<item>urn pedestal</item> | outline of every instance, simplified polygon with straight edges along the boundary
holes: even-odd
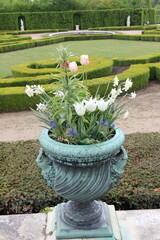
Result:
[[[127,155],[125,150],[122,146],[124,139],[124,135],[120,129],[116,129],[114,137],[107,141],[102,143],[90,145],[70,145],[57,142],[50,138],[46,129],[40,134],[40,142],[42,146],[36,161],[42,170],[42,174],[48,185],[52,187],[58,194],[68,200],[70,200],[57,206],[57,238],[66,238],[70,239],[74,238],[91,237],[105,237],[105,239],[112,240],[116,239],[114,235],[114,228],[118,229],[114,208],[109,207],[106,203],[95,200],[106,194],[118,181],[120,178],[127,160]]]

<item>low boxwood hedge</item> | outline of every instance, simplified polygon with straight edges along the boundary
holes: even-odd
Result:
[[[17,31],[3,31],[5,35],[6,34],[20,35],[23,34],[21,35],[26,34],[43,33],[62,32],[69,31],[69,29],[36,29],[38,30],[34,29],[36,30],[31,30]],[[1,30],[0,32],[1,34]]]
[[[25,87],[7,87],[3,88],[0,88],[0,101],[1,103],[0,108],[0,112],[18,111],[23,110],[29,109],[29,107],[30,107],[34,108],[36,103],[38,103],[38,101],[37,97],[33,98],[29,98],[25,93]],[[118,79],[119,77],[120,81],[124,81],[128,78],[131,78],[133,82],[133,86],[131,90],[131,91],[138,90],[147,86],[148,85],[149,75],[149,67],[146,65],[132,65],[128,70],[123,73],[118,74]],[[107,76],[109,77],[95,78],[97,79],[87,80],[87,84],[92,95],[94,95],[99,87],[100,85],[99,93],[102,97],[106,92],[107,86],[109,81],[114,80],[112,79],[116,76]],[[47,91],[51,90],[56,86],[52,84],[53,85],[42,85],[45,89]],[[110,83],[110,88],[107,88],[109,92],[112,85]]]
[[[124,72],[117,75],[119,80],[122,82],[126,80],[128,78],[132,79],[133,83],[133,85],[131,89],[130,88],[130,92],[133,91],[139,90],[147,86],[148,86],[149,77],[150,75],[149,71],[149,67],[146,65],[131,65],[129,69]],[[107,88],[109,82],[114,79],[115,76],[107,76],[109,77],[104,77],[91,80],[87,81],[87,84],[91,93],[94,95],[96,93],[98,86],[99,88],[99,93],[102,97],[103,96]],[[112,86],[112,84],[110,84],[108,89],[108,93],[111,90]]]
[[[5,43],[12,42],[16,41],[16,42],[25,40],[29,40],[32,38],[29,36],[20,36],[6,35],[0,35],[0,43]]]
[[[47,186],[41,174],[41,171],[35,162],[40,146],[38,140],[33,140],[29,141],[6,142],[0,142],[1,161],[0,168],[1,175],[0,178],[0,214],[10,214],[33,213],[39,212],[40,210],[50,206],[54,206],[61,202],[65,201],[54,192],[54,190]],[[101,199],[109,204],[114,204],[117,210],[119,209],[123,210],[134,209],[155,209],[160,207],[159,174],[160,168],[159,161],[160,137],[160,133],[134,133],[126,136],[126,141],[124,145],[129,157],[123,176],[119,183],[106,195]]]
[[[157,25],[147,25],[141,26],[143,25],[140,25],[136,26],[116,26],[106,27],[102,27],[88,28],[88,30],[144,30],[157,29]]]
[[[153,54],[142,56],[137,57],[121,58],[122,57],[117,58],[113,58],[114,64],[116,66],[130,66],[132,64],[142,64],[154,62],[159,62],[160,60],[160,53],[156,53],[158,54]]]
[[[40,39],[24,41],[11,44],[7,44],[2,46],[0,46],[0,53],[12,51],[29,48],[47,45],[57,43],[68,41],[89,40],[108,39],[114,39],[133,40],[152,41],[160,41],[160,37],[156,35],[150,35],[147,37],[144,36],[146,35],[132,35],[114,34],[96,34],[92,35],[79,35],[63,36],[47,37]]]
[[[27,64],[23,64],[17,65],[12,68],[12,71],[13,77],[26,77],[26,76],[30,77],[52,73],[58,75],[60,74],[60,71],[58,67],[57,69],[58,62],[55,60],[57,59],[50,59],[46,60],[41,60]],[[113,60],[112,59],[104,58],[91,57],[90,60],[90,64],[86,67],[87,75],[88,79],[100,77],[108,74],[111,73],[113,64]],[[80,76],[83,72],[83,66],[81,66],[79,62],[79,58],[73,58],[69,61],[76,61],[78,64],[79,65],[79,69],[78,73]]]
[[[88,75],[89,77],[87,82],[90,92],[94,95],[97,90],[100,86],[99,92],[102,97],[106,89],[107,85],[109,81],[113,80],[114,76],[106,76],[111,70],[113,65],[120,66],[124,66],[132,64],[129,69],[117,75],[121,81],[125,81],[127,78],[131,78],[133,82],[133,86],[131,91],[142,89],[148,85],[148,80],[152,80],[152,79],[160,81],[160,54],[153,54],[151,55],[147,55],[143,57],[133,58],[114,58],[112,63],[112,59],[101,59],[102,64],[97,64],[98,58],[92,58],[92,61],[96,61],[96,69],[93,63],[88,68]],[[29,109],[29,107],[35,107],[35,104],[38,103],[38,98],[28,98],[24,92],[25,88],[24,86],[28,84],[30,85],[37,84],[35,85],[42,84],[47,91],[56,86],[48,84],[54,81],[51,74],[44,75],[40,75],[31,77],[23,77],[0,79],[0,112],[4,112],[17,111]],[[49,60],[42,60],[28,64],[24,64],[27,66],[26,71],[31,70],[39,72],[39,70],[44,71],[48,65],[49,68],[46,71],[52,72],[52,66],[55,66],[56,63],[51,59]],[[17,68],[17,72],[23,69],[24,71],[24,65],[18,65],[15,69]],[[158,62],[156,63],[150,63],[152,62]],[[55,71],[59,71],[56,68]],[[113,85],[111,83],[110,87]],[[32,69],[28,67],[32,67]],[[23,67],[22,69],[19,68]]]
[[[156,29],[158,30],[147,31],[143,31],[142,34],[147,35],[145,34],[150,35],[159,35],[160,33],[160,29]]]
[[[25,87],[6,87],[4,88],[0,88],[0,112],[7,112],[16,111],[29,110],[30,107],[35,108],[36,104],[39,103],[39,97],[37,96],[30,98],[25,94]],[[45,88],[45,91],[49,93],[52,90],[54,90],[58,87],[55,85],[43,85],[41,86]]]

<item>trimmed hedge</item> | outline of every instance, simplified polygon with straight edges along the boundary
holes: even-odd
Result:
[[[30,77],[52,73],[58,75],[56,74],[60,74],[60,71],[58,67],[57,69],[58,61],[57,63],[56,59],[48,59],[46,60],[41,60],[27,64],[23,64],[17,65],[12,68],[12,71],[13,77]],[[100,77],[105,75],[103,74],[107,74],[111,73],[113,64],[113,62],[111,59],[103,58],[92,57],[91,59],[90,57],[90,63],[92,63],[87,66],[87,75],[88,79]],[[72,58],[71,61],[75,61],[80,65],[79,67],[79,74],[80,76],[83,72],[83,66],[81,66],[78,61],[79,61],[79,58]]]
[[[0,88],[0,101],[1,103],[0,108],[0,112],[19,111],[29,109],[30,107],[34,108],[36,103],[38,103],[38,98],[30,98],[24,93],[25,87],[9,87],[11,88],[5,87],[7,88]],[[131,78],[133,82],[133,86],[131,90],[131,91],[138,90],[147,86],[148,85],[149,75],[149,67],[144,65],[140,65],[138,69],[138,65],[133,65],[135,66],[132,66],[126,71],[124,73],[118,74],[118,78],[122,81],[126,81],[126,78]],[[110,80],[114,80],[112,79],[116,76],[110,76],[108,77],[98,78],[91,80],[87,80],[87,84],[92,95],[96,93],[97,88],[100,86],[100,88],[99,93],[102,97],[106,91],[107,85]],[[54,85],[42,85],[46,91],[48,91],[52,89],[54,89],[57,87]],[[110,88],[107,90],[110,91]],[[111,83],[110,86],[111,88]]]
[[[31,40],[27,41],[17,42],[17,44],[13,43],[12,45],[7,44],[3,46],[0,46],[0,53],[6,52],[15,51],[28,48],[36,47],[46,45],[57,43],[63,42],[65,41],[64,37],[47,37],[49,38],[45,38],[36,40]]]
[[[11,214],[34,213],[38,212],[46,207],[54,206],[61,202],[65,201],[54,192],[54,190],[47,186],[41,174],[41,170],[37,165],[35,161],[37,157],[40,146],[38,140],[33,140],[29,141],[21,141],[4,143],[0,142],[1,162],[0,169],[1,173],[0,182],[0,214]],[[108,204],[114,204],[117,210],[139,209],[155,209],[160,207],[160,192],[158,191],[159,187],[159,156],[157,152],[160,147],[160,133],[134,133],[126,136],[126,140],[124,145],[129,157],[124,173],[119,183],[107,194],[101,200],[106,202]]]
[[[75,29],[75,25],[79,24],[81,29],[83,29],[94,27],[119,26],[125,26],[127,18],[130,14],[131,18],[131,25],[144,25],[146,18],[147,13],[147,18],[151,24],[155,23],[155,9],[128,9],[119,9],[97,10],[74,11],[46,12],[37,12],[5,13],[0,13],[0,30],[20,30],[20,19],[24,19],[24,24],[25,30],[44,29]]]
[[[116,66],[128,66],[132,64],[142,64],[154,62],[159,62],[160,60],[160,53],[158,54],[152,54],[138,57],[122,58],[113,58],[114,64]]]
[[[157,29],[157,25],[147,25],[143,26],[139,25],[137,26],[118,26],[106,27],[102,27],[90,28],[87,30],[146,30]]]
[[[31,30],[17,31],[3,31],[5,35],[6,34],[19,35],[23,34],[21,35],[26,34],[30,34],[34,33],[32,34],[37,33],[46,33],[53,32],[51,33],[56,32],[62,32],[69,31],[69,29],[38,29],[36,30]],[[1,30],[0,33],[1,35]]]
[[[0,88],[0,112],[4,112],[19,111],[28,110],[31,108],[29,107],[35,108],[36,105],[39,101],[39,97],[37,96],[30,98],[25,94],[25,87],[7,87],[3,88]],[[49,93],[51,91],[49,90],[54,90],[58,87],[55,85],[43,85],[41,86],[45,88],[45,91]]]
[[[25,40],[29,40],[32,38],[28,36],[20,36],[6,35],[0,35],[0,43],[2,44],[3,43],[7,43],[8,45],[8,42],[12,42],[16,41],[16,42]]]
[[[142,34],[153,35],[159,35],[160,33],[160,29],[156,29],[158,30],[147,31],[143,31]]]
[[[14,42],[12,43],[8,42],[7,44],[0,46],[0,53],[6,52],[19,50],[29,48],[41,46],[58,43],[68,41],[77,41],[88,40],[113,39],[134,40],[151,41],[155,41],[159,42],[160,40],[160,36],[158,35],[151,35],[147,36],[143,35],[132,35],[112,34],[104,34],[106,35],[100,34],[101,35],[95,34],[97,35],[77,35],[50,37],[46,37],[41,39],[35,40],[31,40],[18,42]]]
[[[160,54],[153,54],[141,57],[133,58],[114,58],[112,63],[112,59],[101,59],[102,63],[99,68],[99,65],[96,61],[100,63],[99,58],[92,58],[91,61],[95,61],[98,68],[95,68],[94,64],[91,64],[92,68],[88,66],[88,75],[90,79],[88,79],[87,84],[92,95],[94,95],[98,87],[100,86],[99,94],[103,96],[107,86],[108,82],[116,76],[106,76],[112,69],[112,65],[117,66],[127,66],[131,65],[129,69],[117,75],[120,81],[124,81],[128,78],[131,78],[133,82],[133,87],[129,91],[133,91],[141,89],[148,85],[148,79],[153,80],[152,79],[160,81]],[[52,77],[49,73],[45,75],[39,75],[35,77],[24,77],[5,79],[0,79],[0,112],[4,112],[17,111],[29,109],[30,106],[34,108],[36,103],[38,103],[38,98],[30,98],[24,93],[25,85],[41,84],[48,91],[56,87],[53,85],[47,85],[53,81]],[[32,69],[26,68],[24,72],[20,70],[21,65],[16,66],[15,69],[17,68],[17,74],[22,74],[22,76],[32,70],[34,73],[39,74],[39,70],[45,71],[48,73],[47,71],[52,72],[52,67],[56,63],[51,59],[49,60],[41,60],[33,63],[27,64],[22,65],[22,67],[27,66],[31,66],[35,69]],[[46,70],[46,66],[51,67]],[[41,69],[37,69],[35,68],[41,67]],[[158,62],[156,63],[150,63],[152,62]],[[110,83],[110,88],[112,85]],[[58,71],[58,69],[55,70]]]
[[[149,71],[149,67],[146,65],[131,65],[129,69],[124,72],[117,75],[119,80],[122,82],[126,80],[128,78],[132,79],[133,83],[133,85],[129,92],[139,90],[148,86],[149,77],[150,75]],[[107,88],[109,82],[114,79],[115,76],[109,76],[107,77],[99,78],[87,81],[87,84],[92,95],[95,95],[98,87],[99,87],[99,92],[100,96],[103,96]],[[111,89],[112,87],[112,84],[110,84],[108,89],[108,93]]]

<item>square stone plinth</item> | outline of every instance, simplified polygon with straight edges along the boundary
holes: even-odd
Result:
[[[0,215],[0,240],[56,240],[56,231],[55,210],[47,214],[43,213],[33,214],[11,215]],[[119,224],[122,237],[123,240],[160,240],[160,209],[155,209],[151,210],[138,210],[120,211],[116,211],[117,217]],[[106,238],[78,238],[73,240],[106,240]]]

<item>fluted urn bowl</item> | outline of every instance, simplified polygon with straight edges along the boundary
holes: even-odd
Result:
[[[123,132],[119,128],[115,129],[115,134],[111,139],[101,143],[89,145],[73,145],[61,143],[54,140],[49,137],[48,130],[44,130],[41,134],[39,139],[42,147],[37,158],[37,162],[42,170],[42,174],[48,185],[54,189],[59,195],[66,199],[70,200],[65,207],[65,220],[71,225],[76,225],[72,222],[76,220],[77,211],[82,211],[81,214],[78,214],[77,221],[79,228],[85,214],[86,214],[88,223],[91,222],[92,227],[100,220],[102,212],[101,207],[98,202],[93,200],[98,199],[109,191],[118,181],[123,172],[123,170],[127,160],[127,155],[122,145],[125,139]],[[90,212],[93,213],[92,219],[88,217]],[[82,228],[85,228],[86,224],[82,224]],[[80,220],[81,216],[82,220]]]

